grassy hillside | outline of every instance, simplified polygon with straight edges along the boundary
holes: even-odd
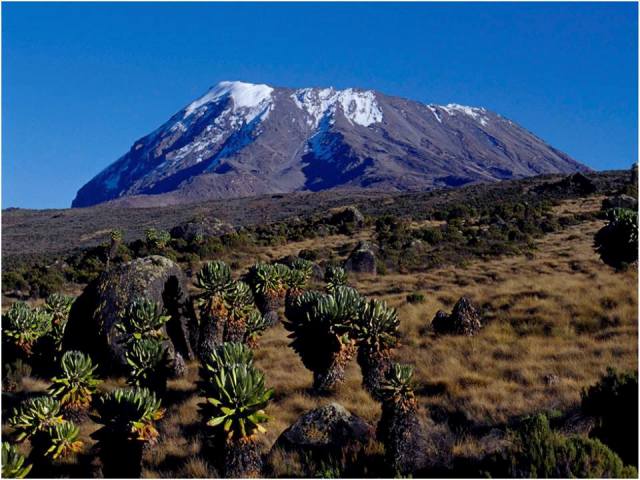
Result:
[[[249,229],[249,239],[237,244],[225,243],[211,256],[232,263],[235,277],[258,260],[273,261],[303,252],[320,263],[341,263],[361,239],[378,245],[378,275],[351,273],[347,282],[367,297],[384,300],[397,309],[400,322],[399,347],[393,351],[395,360],[415,366],[415,392],[421,417],[429,419],[430,434],[438,443],[438,468],[431,473],[461,476],[478,474],[477,467],[485,457],[510,445],[509,430],[525,416],[541,412],[554,412],[563,433],[587,433],[592,421],[580,409],[580,393],[599,379],[610,366],[635,372],[638,360],[637,268],[617,271],[603,263],[593,248],[594,235],[605,223],[599,212],[605,195],[627,188],[628,172],[592,175],[599,190],[587,195],[556,188],[559,178],[530,180],[463,189],[440,194],[382,195],[366,201],[360,197],[323,198],[326,203],[309,207],[300,198],[272,199],[284,210],[270,211],[270,235],[256,227]],[[335,401],[375,425],[380,417],[380,406],[362,387],[360,369],[355,361],[349,362],[344,383],[333,393],[321,397],[311,391],[312,376],[289,345],[288,333],[280,323],[264,333],[255,352],[256,363],[276,393],[266,412],[271,418],[259,442],[265,456],[279,435],[305,411]],[[204,477],[218,475],[205,451],[198,405],[202,400],[197,389],[198,363],[191,362],[184,377],[170,380],[164,402],[168,412],[159,425],[159,443],[144,452],[143,475],[149,477]],[[45,225],[66,235],[118,226],[134,231],[129,238],[138,237],[140,226],[132,227],[141,212],[105,211],[114,225],[101,218],[88,223],[89,211],[66,211],[53,214],[41,212],[8,212],[3,215],[3,242],[16,242],[20,235],[44,236]],[[439,309],[449,312],[460,296],[467,296],[481,311],[484,326],[477,336],[437,335],[429,324]],[[309,214],[306,229],[313,230],[328,208],[342,204],[355,204],[368,216],[364,226],[344,233],[330,229],[322,235],[301,233],[287,222],[291,215]],[[96,461],[90,451],[97,424],[86,418],[79,423],[85,451],[58,464],[51,472],[51,476],[91,476]],[[310,474],[301,458],[277,450],[267,457],[267,475],[291,477]],[[48,380],[27,375],[17,392],[3,394],[3,419],[18,400],[46,390]],[[385,475],[382,443],[373,442],[359,461],[358,475]],[[169,229],[178,218],[187,219],[187,212],[154,210],[147,224]],[[183,268],[196,271],[207,256],[201,254],[185,263],[182,245],[173,244],[165,250],[182,262]],[[497,206],[501,206],[501,218],[520,234],[492,235]],[[126,378],[110,377],[100,387],[101,392],[126,385]],[[315,475],[345,474],[345,470],[325,465]],[[524,224],[512,203],[529,202]],[[80,225],[64,227],[53,216],[59,214]],[[64,281],[62,287],[76,294],[83,285]],[[248,226],[256,220],[251,206],[242,222]],[[128,256],[147,251],[130,243]],[[233,220],[235,205],[221,217]],[[51,251],[59,249],[60,238],[50,242]],[[14,260],[16,267],[25,269],[27,262]],[[3,437],[13,430],[4,422]],[[21,250],[15,243],[5,255]],[[432,238],[436,229],[443,237]],[[394,224],[388,215],[403,222]]]

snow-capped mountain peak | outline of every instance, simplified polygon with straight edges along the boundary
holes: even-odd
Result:
[[[308,88],[294,89],[224,80],[179,111],[153,132],[135,142],[129,151],[79,190],[73,206],[80,207],[125,197],[136,197],[148,205],[155,201],[175,203],[261,194],[336,188],[368,188],[404,190],[460,185],[478,181],[492,181],[548,173],[577,171],[584,167],[514,123],[486,109],[455,104],[429,105],[363,89]]]
[[[254,84],[237,81],[222,81],[212,88],[204,95],[187,106],[184,113],[184,118],[191,116],[202,107],[208,104],[217,102],[224,98],[230,98],[233,103],[233,112],[243,111],[244,115],[244,119],[246,123],[250,122],[259,114],[269,110],[267,107],[271,107],[273,87],[263,84]]]

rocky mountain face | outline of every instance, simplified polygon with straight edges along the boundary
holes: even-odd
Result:
[[[390,190],[421,190],[445,186],[457,186],[473,182],[519,178],[546,173],[568,173],[588,169],[511,121],[485,109],[458,105],[429,105],[368,90],[321,88],[290,89],[236,82],[221,82],[175,115],[155,131],[135,142],[127,153],[96,176],[79,190],[72,206],[83,207],[114,200],[126,200],[127,205],[167,205],[205,200],[299,191],[316,191],[336,188]]]

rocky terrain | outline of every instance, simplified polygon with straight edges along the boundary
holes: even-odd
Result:
[[[290,89],[236,82],[220,82],[200,98],[183,108],[150,134],[134,142],[130,150],[80,189],[71,206],[83,207],[116,200],[135,206],[169,205],[265,194],[334,189],[368,189],[392,191],[420,190],[518,178],[549,173],[566,173],[588,169],[515,123],[484,108],[459,105],[429,105],[371,90],[322,88]]]

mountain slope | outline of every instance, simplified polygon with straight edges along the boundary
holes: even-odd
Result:
[[[289,89],[235,82],[221,82],[176,114],[158,129],[134,143],[130,151],[95,177],[79,190],[72,207],[82,207],[122,198],[134,204],[176,204],[211,199],[297,191],[315,191],[336,188],[370,188],[392,190],[413,190],[523,177],[545,173],[568,173],[586,168],[516,124],[488,110],[452,104],[446,106],[428,105],[371,91],[352,89]]]

